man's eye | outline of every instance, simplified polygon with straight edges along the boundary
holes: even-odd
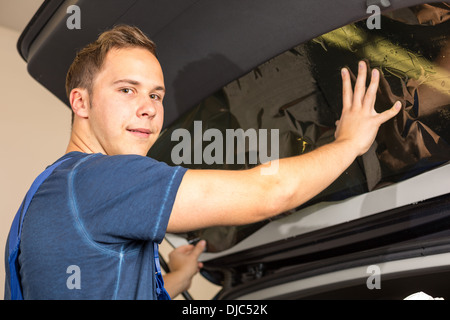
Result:
[[[120,89],[120,91],[126,94],[128,94],[132,93],[132,90],[129,88],[122,88],[124,89]]]
[[[159,96],[155,94],[150,94],[150,98],[154,100],[160,100],[160,96]]]

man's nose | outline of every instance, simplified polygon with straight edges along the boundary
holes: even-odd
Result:
[[[157,113],[157,109],[153,100],[148,97],[141,99],[141,101],[139,107],[137,111],[137,116],[140,117],[146,117],[151,118],[155,117]]]

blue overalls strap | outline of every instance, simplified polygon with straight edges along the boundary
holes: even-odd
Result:
[[[11,300],[23,300],[22,290],[20,280],[19,266],[18,259],[19,249],[23,224],[24,219],[29,206],[34,195],[43,182],[53,171],[57,167],[62,163],[71,158],[67,158],[57,162],[50,166],[37,177],[31,186],[13,220],[8,239],[9,243],[9,255],[8,259],[10,275],[10,282]]]
[[[154,249],[155,270],[156,290],[158,300],[171,300],[171,299],[168,293],[164,287],[164,283],[161,271],[159,256],[158,251],[159,251],[158,244],[155,242],[153,243]]]

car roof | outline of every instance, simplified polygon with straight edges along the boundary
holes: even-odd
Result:
[[[80,0],[76,1],[62,0],[47,0],[40,7],[21,35],[17,44],[18,51],[27,64],[29,74],[68,106],[65,90],[66,73],[77,51],[90,42],[94,41],[101,32],[117,24],[128,24],[138,26],[157,44],[158,57],[163,68],[167,93],[165,97],[165,128],[205,98],[228,83],[245,74],[260,64],[298,44],[349,23],[369,17],[372,13],[366,9],[371,5],[378,5],[382,12],[427,2],[416,0],[401,1],[375,0],[320,0],[310,1],[288,0],[279,1],[267,0],[251,1],[169,0]],[[69,29],[66,22],[71,15],[68,7],[74,4],[80,8],[80,29]]]

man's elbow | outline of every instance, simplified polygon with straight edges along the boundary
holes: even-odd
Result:
[[[265,201],[261,201],[261,210],[263,219],[267,219],[278,215],[291,209],[296,206],[293,205],[295,196],[295,192],[289,188],[285,182],[274,176],[268,183],[270,184],[264,187],[262,198]]]

